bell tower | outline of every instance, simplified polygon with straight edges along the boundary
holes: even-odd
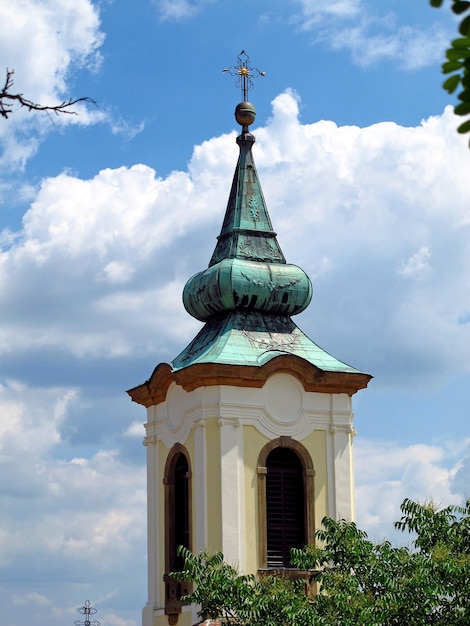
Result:
[[[176,549],[182,544],[194,552],[222,550],[226,560],[246,573],[274,569],[291,569],[289,550],[314,541],[314,534],[324,516],[354,519],[353,426],[352,395],[366,387],[371,377],[336,359],[314,343],[294,323],[291,317],[306,309],[312,297],[312,284],[303,270],[285,261],[270,219],[251,151],[256,139],[248,129],[255,119],[255,108],[246,100],[250,79],[257,70],[250,67],[249,59],[243,51],[233,69],[241,83],[244,101],[236,107],[235,116],[242,129],[236,140],[240,150],[222,227],[208,268],[189,279],[183,291],[183,303],[189,314],[205,323],[200,332],[170,364],[160,363],[148,381],[128,391],[131,399],[147,408],[146,432],[148,497],[148,601],[143,613],[143,626],[190,625],[197,621],[194,607],[183,605],[180,598],[187,591],[165,574],[180,568]]]

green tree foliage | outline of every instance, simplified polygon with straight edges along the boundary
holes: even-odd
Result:
[[[185,557],[184,571],[170,575],[175,578],[189,581],[196,584],[195,590],[185,599],[201,606],[200,616],[204,618],[220,619],[225,626],[259,625],[268,626],[307,626],[311,624],[311,610],[310,601],[303,591],[303,586],[301,582],[292,581],[286,578],[273,576],[264,576],[258,580],[252,575],[239,575],[235,568],[224,562],[222,553],[218,552],[212,555],[201,553],[194,555],[184,547],[180,547],[180,553]]]
[[[461,102],[454,107],[454,112],[461,117],[470,114],[470,2],[465,0],[452,0],[451,9],[455,14],[461,17],[458,27],[459,37],[450,42],[450,46],[446,52],[446,60],[442,66],[443,73],[449,76],[443,84],[443,88],[450,94],[456,93],[457,97]],[[470,118],[460,124],[457,131],[462,134],[470,132]],[[442,6],[444,0],[430,0],[430,5],[437,8]]]
[[[228,626],[356,626],[361,623],[370,626],[468,626],[470,622],[470,499],[464,507],[448,506],[440,510],[431,503],[421,504],[406,499],[401,506],[402,517],[395,525],[397,529],[413,534],[409,547],[393,547],[388,541],[376,545],[352,522],[325,518],[321,529],[316,532],[317,546],[292,550],[293,563],[309,577],[316,578],[319,590],[315,597],[306,595],[304,580],[291,580],[286,576],[264,576],[258,579],[251,575],[239,575],[236,569],[224,562],[222,554],[209,555],[205,553],[194,555],[184,548],[185,570],[172,575],[195,583],[195,591],[186,599],[201,606],[200,616],[220,620]]]

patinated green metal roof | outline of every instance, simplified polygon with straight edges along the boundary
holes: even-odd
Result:
[[[336,359],[314,343],[299,329],[289,316],[266,314],[255,312],[232,311],[226,315],[218,316],[208,321],[195,338],[171,363],[174,371],[196,364],[209,363],[255,366],[260,367],[270,360],[283,354],[290,354],[305,360],[323,371],[358,373],[356,369]]]
[[[252,147],[256,139],[251,133],[243,132],[236,140],[240,148],[240,153],[232,184],[224,220],[217,244],[209,265],[211,266],[226,258],[235,258],[274,263],[286,263],[285,259],[276,238],[276,234],[273,230],[259,180],[252,154]]]
[[[272,226],[252,155],[252,149],[255,139],[244,125],[243,132],[237,137],[240,153],[233,180],[222,228],[208,268],[192,277],[186,284],[183,294],[184,305],[191,315],[202,321],[209,321],[214,315],[235,310],[253,310],[284,315],[294,315],[304,310],[312,298],[312,287],[309,278],[301,268],[286,263]],[[250,111],[254,114],[254,108],[250,104]]]
[[[197,336],[171,364],[174,371],[202,363],[261,366],[277,356],[287,354],[296,356],[327,372],[361,373],[331,356],[315,344],[295,325],[290,316],[302,311],[309,305],[312,295],[312,285],[304,271],[295,265],[287,264],[273,229],[251,151],[256,138],[247,129],[255,117],[254,106],[246,102],[237,106],[235,114],[237,120],[242,126],[242,133],[237,137],[240,153],[233,180],[222,228],[208,268],[189,279],[183,291],[183,301],[188,313],[206,323]]]
[[[236,259],[223,259],[203,272],[195,275],[187,282],[183,294],[183,300],[186,308],[193,316],[202,321],[206,321],[219,313],[234,310],[256,310],[261,312],[292,315],[303,311],[310,301],[312,293],[312,285],[305,272],[295,265],[279,264],[272,264],[235,258]]]

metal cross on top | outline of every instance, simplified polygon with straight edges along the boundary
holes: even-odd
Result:
[[[266,75],[266,72],[258,70],[257,68],[250,67],[250,59],[246,52],[243,49],[238,56],[238,64],[224,69],[223,72],[228,73],[233,76],[237,76],[238,78],[236,86],[242,89],[243,102],[246,102],[248,98],[248,91],[254,87],[252,80],[252,78]]]
[[[78,609],[77,608],[77,612],[85,616],[85,619],[82,621],[78,620],[74,622],[75,626],[100,626],[100,622],[96,620],[92,622],[90,620],[90,616],[97,613],[97,609],[91,606],[90,601],[86,600],[83,606]]]

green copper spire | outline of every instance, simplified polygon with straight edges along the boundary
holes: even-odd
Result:
[[[224,258],[236,258],[273,263],[285,263],[285,259],[276,238],[268,213],[252,154],[252,147],[255,142],[255,138],[251,133],[243,131],[237,138],[237,142],[240,148],[240,153],[232,184],[225,217],[215,250],[209,265],[213,265]]]
[[[254,106],[246,100],[253,70],[250,66],[248,57],[242,52],[237,66],[226,71],[238,77],[244,99],[235,109],[235,117],[243,130],[236,140],[240,150],[222,227],[208,268],[189,279],[183,291],[184,306],[191,315],[206,323],[198,335],[172,363],[173,370],[179,370],[195,364],[244,365],[259,367],[280,354],[294,355],[316,366],[320,371],[356,373],[355,369],[329,355],[309,339],[292,321],[289,317],[304,310],[312,299],[312,284],[304,271],[296,265],[287,264],[274,232],[252,154],[255,138],[249,131],[249,126],[254,122],[256,115]]]
[[[221,313],[236,310],[249,310],[286,315],[298,314],[307,307],[312,297],[312,287],[308,276],[297,266],[287,264],[276,238],[269,216],[251,151],[255,138],[248,130],[248,121],[254,121],[255,111],[253,106],[245,102],[237,106],[235,114],[243,129],[237,140],[240,151],[222,228],[208,269],[192,277],[186,285],[183,294],[183,302],[188,312],[199,320],[206,321]]]

